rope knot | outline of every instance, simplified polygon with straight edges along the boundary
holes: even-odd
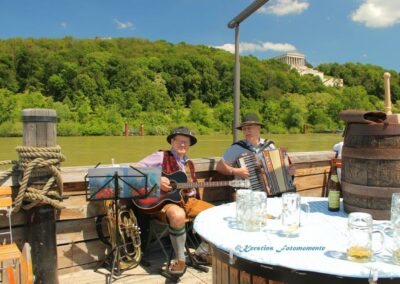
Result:
[[[19,155],[19,168],[23,173],[21,178],[19,191],[15,201],[13,212],[18,212],[21,207],[26,210],[35,206],[39,203],[49,204],[57,209],[65,208],[60,202],[63,191],[63,184],[59,166],[60,162],[64,161],[65,157],[61,152],[61,147],[57,145],[54,147],[36,147],[18,146],[16,149]],[[23,200],[29,204],[23,206],[22,205]],[[43,181],[47,179],[47,182]]]

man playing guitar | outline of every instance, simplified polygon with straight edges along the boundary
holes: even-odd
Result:
[[[191,189],[184,189],[181,194],[183,198],[178,203],[166,202],[156,214],[159,219],[165,221],[169,224],[169,234],[175,255],[175,259],[170,264],[168,268],[168,272],[175,275],[180,275],[184,273],[186,269],[185,258],[185,247],[186,237],[185,222],[187,218],[195,218],[200,212],[213,206],[213,205],[201,200],[196,199],[196,189]],[[197,140],[193,133],[187,127],[177,127],[167,136],[167,140],[171,145],[171,149],[164,151],[158,151],[146,157],[138,163],[141,166],[161,167],[163,175],[160,186],[162,193],[167,194],[173,190],[172,181],[165,175],[170,175],[180,171],[186,174],[189,181],[197,182],[195,174],[194,164],[186,155],[190,147],[196,144]],[[207,244],[202,243],[196,252],[200,252]]]

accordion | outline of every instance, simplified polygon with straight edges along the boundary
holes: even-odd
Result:
[[[255,190],[263,191],[265,190],[269,196],[272,196],[280,194],[284,192],[293,191],[297,191],[293,183],[292,178],[289,174],[289,159],[286,151],[282,149],[275,149],[273,150],[268,150],[253,154],[247,154],[242,156],[237,160],[237,164],[239,167],[246,166],[249,172],[250,189]]]

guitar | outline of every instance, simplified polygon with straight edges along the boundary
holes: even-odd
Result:
[[[172,190],[168,192],[164,192],[161,190],[159,197],[152,197],[141,199],[134,199],[133,201],[138,208],[147,212],[148,213],[153,213],[158,211],[167,203],[180,203],[183,198],[181,191],[181,189],[197,188],[202,187],[226,187],[226,186],[238,188],[249,188],[250,184],[248,180],[215,181],[209,182],[187,182],[187,175],[183,172],[179,171],[168,175],[169,174],[161,174],[169,179]]]

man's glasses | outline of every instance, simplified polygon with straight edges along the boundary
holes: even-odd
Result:
[[[191,146],[190,145],[190,141],[179,140],[175,140],[173,141],[179,145]]]

